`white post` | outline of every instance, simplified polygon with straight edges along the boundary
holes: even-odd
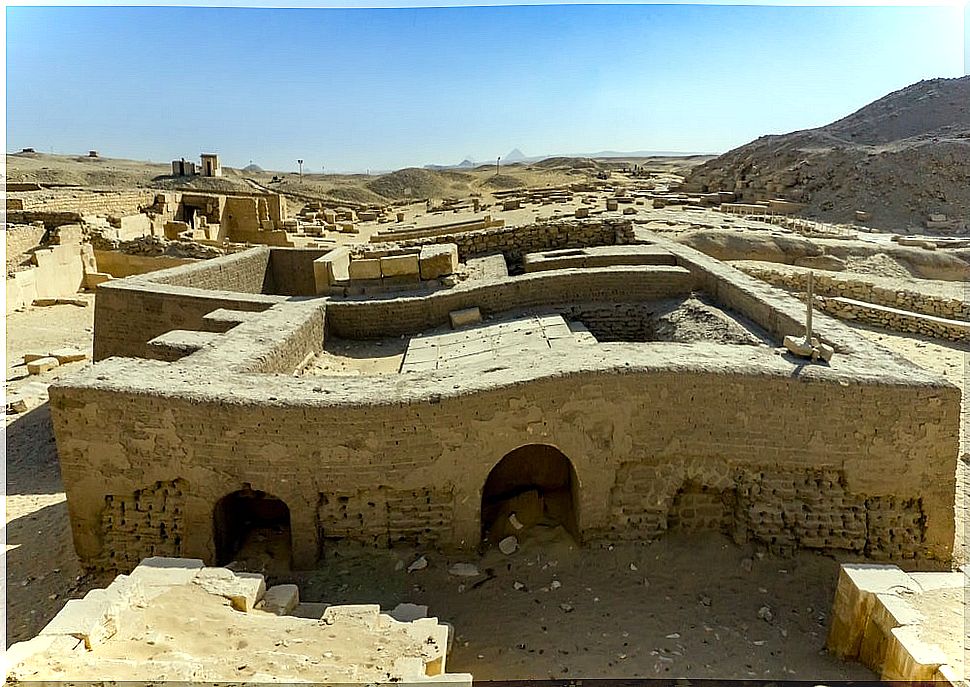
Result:
[[[806,328],[806,334],[805,341],[810,344],[813,336],[812,310],[813,302],[813,271],[809,270],[807,280],[807,299]]]

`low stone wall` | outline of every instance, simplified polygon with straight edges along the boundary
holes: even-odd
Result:
[[[118,217],[136,214],[143,208],[152,205],[157,191],[149,189],[125,191],[83,191],[79,190],[59,191],[14,192],[9,194],[8,199],[20,201],[20,209],[26,212],[38,212],[57,213],[61,212]]]
[[[547,222],[524,226],[493,228],[478,231],[450,233],[413,241],[401,241],[398,246],[418,246],[430,243],[455,243],[458,247],[460,262],[497,253],[503,254],[512,272],[520,270],[523,256],[529,253],[558,249],[631,243],[634,236],[631,222],[605,220],[597,222],[564,220],[557,222]]]
[[[582,302],[645,302],[686,295],[695,288],[695,280],[689,271],[680,267],[664,266],[624,267],[538,272],[486,283],[466,282],[455,287],[425,295],[376,300],[328,300],[327,313],[328,330],[339,337],[348,339],[377,338],[415,333],[448,322],[448,312],[477,306],[483,315],[524,308]]]
[[[867,323],[886,329],[959,342],[967,342],[970,338],[970,321],[962,321],[945,319],[884,306],[875,305],[851,299],[816,297],[815,301],[820,309],[836,317]]]
[[[804,308],[793,297],[685,246],[670,247],[678,265],[556,270],[455,287],[435,294],[393,299],[301,299],[198,288],[197,284],[256,284],[259,260],[265,272],[268,249],[249,250],[238,263],[221,259],[103,286],[96,315],[96,355],[143,355],[146,340],[173,329],[219,331],[203,347],[173,362],[115,357],[84,369],[50,387],[51,409],[76,549],[85,568],[124,566],[111,552],[140,557],[154,550],[212,560],[216,555],[215,503],[247,487],[280,499],[288,506],[295,566],[313,566],[328,537],[346,534],[380,547],[403,541],[447,548],[471,548],[480,543],[483,488],[495,464],[519,448],[537,444],[557,449],[574,469],[576,532],[586,542],[653,538],[672,528],[713,529],[780,550],[804,548],[890,559],[949,560],[954,536],[955,465],[959,448],[960,389],[872,344],[829,316],[817,316],[818,333],[838,351],[829,364],[808,364],[761,346],[718,346],[711,343],[609,343],[576,347],[566,355],[535,355],[476,370],[453,369],[385,376],[293,376],[303,359],[322,347],[324,324],[344,338],[406,334],[445,322],[450,310],[477,305],[486,314],[520,308],[580,307],[585,303],[640,303],[701,290],[721,307],[734,309],[777,338],[802,331]],[[209,326],[204,315],[218,308],[259,311],[230,328]],[[665,243],[637,231],[638,241]]]
[[[115,278],[121,278],[148,273],[194,263],[195,259],[174,257],[162,255],[157,256],[137,255],[128,254],[118,251],[110,251],[94,250],[99,271],[109,274]]]
[[[152,283],[216,291],[228,291],[240,293],[257,294],[273,292],[273,283],[268,283],[270,250],[257,248],[194,264],[158,272],[145,279]]]
[[[970,321],[970,307],[965,294],[963,298],[949,297],[922,292],[906,288],[891,288],[871,282],[857,276],[814,270],[814,290],[816,295],[848,298],[948,319]],[[807,275],[809,270],[801,268],[773,269],[743,261],[735,264],[737,268],[746,273],[786,290],[804,293],[807,287]]]

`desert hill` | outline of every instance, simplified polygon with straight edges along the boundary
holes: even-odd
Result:
[[[930,214],[944,214],[951,218],[970,218],[970,78],[925,80],[888,95],[835,122],[822,127],[781,135],[763,136],[695,168],[685,183],[687,190],[698,191],[730,190],[739,192],[743,200],[752,201],[781,197],[806,203],[805,215],[838,222],[852,221],[856,209],[870,213],[872,225],[890,229],[919,228]]]

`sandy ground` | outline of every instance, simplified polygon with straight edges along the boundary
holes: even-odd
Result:
[[[355,553],[330,552],[319,572],[299,577],[303,600],[336,603],[380,602],[387,609],[402,601],[429,605],[429,613],[455,626],[457,634],[448,665],[449,671],[470,672],[479,680],[597,677],[696,677],[806,679],[872,679],[872,674],[862,666],[841,663],[824,652],[828,610],[839,570],[836,560],[806,552],[789,559],[765,555],[748,546],[739,547],[720,535],[669,536],[654,543],[578,549],[562,529],[534,528],[524,539],[520,549],[508,557],[493,549],[480,556],[448,557],[428,551]],[[448,571],[457,562],[473,563],[481,574],[459,578]],[[424,569],[408,573],[407,566],[423,554],[430,564]]]
[[[6,542],[7,620],[6,635],[8,643],[27,639],[36,634],[70,598],[79,598],[91,588],[105,585],[112,577],[83,577],[74,551],[68,520],[66,502],[60,477],[48,403],[44,403],[24,414],[6,416]],[[64,374],[90,364],[86,362],[70,363],[39,376],[28,376],[21,359],[24,353],[66,347],[77,347],[91,354],[93,325],[93,296],[86,296],[91,305],[85,308],[69,305],[33,307],[6,316],[6,376],[8,393],[35,382],[49,383]]]
[[[823,652],[828,613],[837,578],[838,560],[806,552],[785,558],[769,555],[750,546],[739,547],[720,535],[670,536],[652,544],[576,549],[562,533],[537,527],[510,558],[491,550],[483,556],[447,557],[433,551],[331,552],[317,572],[299,576],[304,601],[380,603],[386,610],[403,601],[428,604],[432,613],[455,625],[458,634],[449,663],[449,671],[470,671],[479,679],[570,677],[689,677],[823,679],[869,679],[873,675],[859,665],[843,665]],[[73,549],[47,404],[24,415],[7,417],[7,642],[20,641],[35,635],[66,602],[110,581],[111,576],[82,576]],[[7,360],[34,349],[70,345],[90,348],[93,308],[34,308],[8,316]],[[965,380],[966,347],[856,327],[866,335],[960,384]],[[447,573],[454,562],[472,563],[484,574],[466,579]],[[966,561],[966,522],[958,522],[958,555]],[[405,567],[421,554],[430,562],[426,569],[408,573]],[[11,388],[23,383],[21,368],[7,367]],[[961,503],[967,503],[967,463],[961,463]],[[402,352],[394,350],[376,360],[392,360]],[[45,382],[71,368],[48,372]]]
[[[372,341],[355,341],[340,339],[336,337],[328,337],[325,344],[325,349],[313,359],[303,372],[304,376],[338,375],[346,375],[350,376],[365,375],[394,374],[399,372],[400,368],[410,337],[404,337],[397,339],[384,339]]]

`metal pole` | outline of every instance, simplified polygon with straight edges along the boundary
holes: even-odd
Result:
[[[813,301],[813,271],[809,270],[807,280],[807,303],[806,326],[806,342],[810,344],[813,334],[812,309]]]

